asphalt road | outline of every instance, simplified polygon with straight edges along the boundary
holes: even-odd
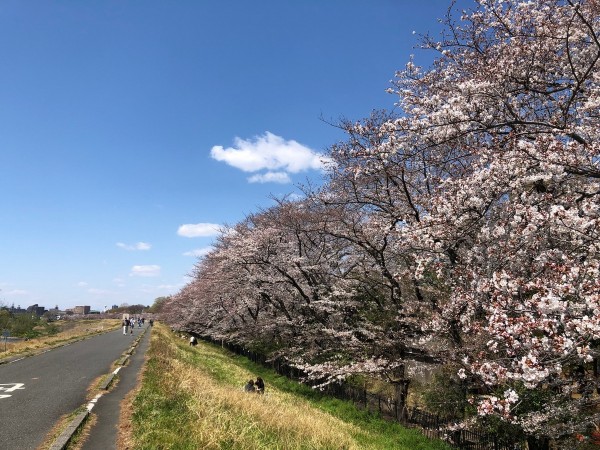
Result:
[[[87,390],[94,379],[111,371],[111,366],[130,345],[142,329],[136,327],[133,335],[123,335],[121,330],[113,331],[14,362],[0,365],[0,450],[34,450],[41,444],[48,433],[62,415],[69,413],[86,403]]]

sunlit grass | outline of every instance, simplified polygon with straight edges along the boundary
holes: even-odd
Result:
[[[218,347],[201,343],[195,348],[189,346],[163,326],[157,325],[153,331],[151,346],[141,388],[134,404],[132,436],[133,448],[140,449],[280,449],[292,450],[313,449],[447,449],[441,442],[430,441],[414,430],[408,430],[358,410],[351,404],[323,397],[306,388],[277,375],[244,359],[236,357]],[[247,394],[242,389],[245,381],[258,375],[264,378],[267,386],[265,395]]]
[[[86,336],[92,335],[119,328],[122,321],[116,319],[87,319],[85,320],[61,321],[53,323],[60,329],[57,333],[50,335],[14,342],[6,342],[6,352],[4,339],[0,340],[0,358],[2,358],[24,354],[37,351],[82,338]]]

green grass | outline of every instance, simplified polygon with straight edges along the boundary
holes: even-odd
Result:
[[[426,438],[417,430],[404,427],[400,424],[383,419],[379,415],[359,408],[351,402],[337,399],[324,394],[319,391],[280,375],[265,367],[254,363],[247,358],[237,355],[228,354],[228,358],[232,358],[235,365],[245,368],[263,378],[265,382],[283,391],[305,399],[311,403],[314,407],[326,412],[348,423],[352,423],[369,432],[368,434],[358,433],[355,437],[358,443],[365,446],[362,448],[399,449],[413,449],[417,450],[436,449],[447,449],[451,448],[441,441],[433,441]]]
[[[143,435],[144,439],[140,440],[136,448],[143,449],[196,449],[191,437],[193,433],[193,424],[191,412],[189,408],[190,398],[183,390],[176,389],[175,386],[165,381],[165,376],[169,371],[168,360],[155,356],[150,356],[147,362],[143,382],[143,387],[134,401],[134,407],[133,420],[137,427],[136,433]],[[168,350],[164,343],[154,341],[153,346],[153,352],[160,353]]]
[[[416,430],[408,429],[355,407],[352,403],[331,398],[300,384],[278,375],[272,371],[214,345],[200,343],[195,349],[168,331],[167,327],[154,328],[146,366],[139,393],[134,401],[130,442],[134,449],[258,449],[307,450],[372,449],[425,450],[450,449],[444,442],[429,440]],[[244,394],[241,389],[245,381],[260,375],[266,382],[266,395]]]

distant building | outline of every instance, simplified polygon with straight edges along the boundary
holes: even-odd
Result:
[[[89,314],[90,312],[90,306],[75,306],[72,310],[74,314]]]
[[[66,311],[60,310],[59,311],[58,306],[57,304],[54,308],[50,309],[46,312],[45,316],[52,320],[59,320],[66,315]]]
[[[23,310],[19,304],[19,306],[15,308],[14,304],[11,304],[13,305],[9,308],[7,309],[13,314],[18,314],[25,313],[27,312],[24,308]]]
[[[37,316],[42,316],[45,312],[46,311],[45,307],[41,307],[37,305],[39,304],[36,304],[29,306],[26,311],[27,312],[33,314],[34,314]]]

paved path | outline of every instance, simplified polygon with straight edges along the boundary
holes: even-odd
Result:
[[[150,342],[151,327],[149,327],[125,366],[118,373],[118,382],[114,388],[108,393],[99,398],[97,405],[92,409],[92,413],[97,417],[95,425],[92,428],[81,450],[111,450],[117,448],[117,442],[118,426],[120,411],[120,403],[123,399],[137,384],[137,379],[145,358],[145,354]]]
[[[0,449],[5,450],[32,450],[37,448],[62,415],[69,414],[86,403],[87,389],[96,378],[111,372],[111,366],[130,345],[142,329],[136,328],[133,336],[124,336],[120,330],[110,332],[54,349],[42,354],[0,365]]]

